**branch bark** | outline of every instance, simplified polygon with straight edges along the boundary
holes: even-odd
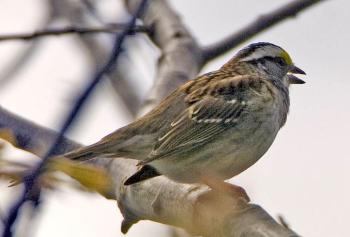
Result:
[[[0,41],[19,40],[31,40],[42,37],[51,36],[55,36],[71,34],[80,34],[103,33],[116,33],[121,31],[125,28],[126,24],[116,23],[112,23],[107,26],[97,27],[78,27],[72,26],[61,28],[55,28],[40,30],[30,33],[18,33],[14,34],[0,35]],[[135,26],[128,34],[141,33],[148,33],[149,31],[147,27],[143,26]]]
[[[197,75],[203,64],[202,51],[199,45],[182,22],[180,18],[167,3],[167,1],[152,1],[142,19],[145,25],[149,26],[152,30],[151,39],[154,44],[160,49],[161,53],[158,63],[154,85],[149,94],[140,113],[142,114],[159,102],[175,88]],[[133,12],[139,1],[137,0],[132,0],[128,1],[125,1],[130,12]]]
[[[38,50],[40,47],[42,42],[38,40],[32,40],[29,45],[28,43],[25,47],[22,52],[19,53],[6,67],[1,69],[0,78],[0,91],[5,89],[7,85],[14,82],[15,76],[32,58]],[[56,17],[51,7],[47,7],[47,11],[48,13],[47,15],[40,25],[39,28],[45,28],[49,27]]]
[[[204,48],[203,53],[204,61],[207,62],[225,53],[229,50],[244,42],[269,28],[291,17],[295,17],[299,13],[304,10],[314,5],[325,0],[294,0],[269,13],[262,15],[252,22],[246,26],[223,39],[215,43]]]
[[[41,127],[32,122],[14,114],[1,107],[0,108],[0,130],[10,130],[14,137],[12,145],[20,149],[25,150],[34,154],[41,157],[45,154],[50,146],[57,137],[57,132],[46,128]],[[72,150],[77,148],[81,145],[67,138],[63,138],[61,142],[57,147],[55,155],[61,154],[67,152],[65,151]]]
[[[134,161],[121,159],[103,159],[99,158],[91,162],[108,170],[116,184],[115,189],[116,199],[125,218],[122,227],[123,232],[126,232],[130,226],[140,220],[151,220],[166,224],[178,226],[184,228],[192,233],[207,236],[266,236],[270,237],[297,236],[295,233],[279,225],[259,206],[252,204],[248,204],[213,192],[204,186],[198,185],[191,185],[176,183],[169,180],[164,177],[160,177],[129,187],[123,186],[123,181],[136,170]],[[6,110],[0,107],[0,129],[10,129],[16,137],[17,143],[13,144],[19,148],[40,156],[46,152],[47,148],[51,145],[51,141],[56,138],[57,133],[51,130],[38,125],[13,114]],[[60,152],[65,153],[82,145],[66,138],[61,141],[60,148]]]
[[[147,4],[147,0],[142,0],[137,7],[133,16],[121,33],[115,37],[114,45],[111,53],[105,65],[101,69],[96,72],[82,92],[77,98],[76,102],[73,105],[58,134],[55,138],[48,151],[43,157],[41,162],[23,179],[24,186],[24,190],[22,194],[10,209],[9,214],[6,220],[6,224],[3,233],[3,237],[13,237],[12,227],[17,218],[20,209],[24,203],[30,200],[30,193],[38,187],[37,180],[43,170],[45,165],[57,151],[57,149],[63,138],[65,133],[73,122],[88,97],[102,79],[105,74],[109,72],[116,63],[121,50],[122,45],[126,37],[134,27],[137,19],[141,14]],[[40,194],[30,201],[33,203],[33,207],[37,207],[39,204],[37,205]]]
[[[122,182],[136,170],[134,161],[121,159],[96,159],[91,162],[109,171],[115,183],[115,197],[125,218],[122,224],[122,230],[124,234],[132,225],[140,220],[151,220],[162,223],[182,227],[192,233],[204,236],[293,236],[297,236],[293,231],[283,228],[259,206],[247,203],[221,195],[210,190],[206,186],[175,183],[163,177],[156,178],[134,185],[126,187]],[[153,0],[142,18],[145,24],[153,26],[154,32],[152,40],[162,51],[162,56],[158,64],[157,79],[148,102],[145,106],[144,110],[158,102],[175,87],[196,75],[201,68],[203,60],[200,47],[165,0]],[[56,134],[43,128],[23,120],[0,109],[0,121],[1,127],[10,128],[15,134],[21,149],[26,149],[39,155],[43,153],[40,149],[45,149]],[[126,4],[132,13],[141,1],[137,0],[129,0]],[[33,129],[41,136],[22,136]],[[62,152],[68,151],[71,147],[67,146],[67,149],[61,148]],[[72,147],[79,146],[74,142]],[[66,139],[62,141],[69,143]]]
[[[248,204],[238,199],[221,195],[201,185],[189,185],[172,182],[164,177],[159,177],[131,186],[124,186],[122,182],[136,170],[134,161],[121,159],[106,159],[98,158],[90,162],[108,170],[115,183],[115,198],[125,218],[122,224],[122,230],[124,234],[132,225],[140,220],[150,220],[166,224],[182,227],[192,233],[204,236],[223,236],[285,237],[298,236],[295,232],[280,225],[259,206],[254,204]],[[162,55],[158,62],[156,82],[143,109],[144,112],[157,103],[174,88],[196,75],[203,65],[203,63],[237,45],[238,40],[226,39],[204,50],[204,56],[201,48],[175,13],[165,0],[152,0],[142,19],[145,24],[151,26],[153,31],[151,40],[161,49]],[[42,155],[58,134],[22,119],[0,108],[0,128],[10,128],[15,134],[18,147],[38,155]],[[64,138],[61,153],[65,152],[80,145]],[[125,0],[130,12],[134,12],[141,0]],[[249,32],[249,37],[261,31],[262,27],[255,31],[241,31],[234,36],[244,40],[244,36]],[[319,1],[303,1],[299,0],[292,3],[308,2],[309,6]],[[270,26],[278,22],[270,19]]]
[[[125,73],[121,69],[123,63],[120,63],[113,69],[106,76],[111,85],[110,90],[118,97],[115,99],[121,99],[121,101],[124,105],[126,111],[124,112],[135,116],[141,103],[141,99],[137,91],[131,89],[134,87],[130,81],[130,73]],[[100,38],[84,34],[86,35],[79,35],[75,38],[78,42],[78,44],[84,47],[84,51],[91,64],[91,68],[98,68],[102,67],[108,56],[111,49],[112,45],[100,40]],[[58,16],[66,20],[73,25],[85,25],[89,22],[90,12],[87,12],[82,4],[67,0],[50,0],[51,4],[55,10]],[[122,62],[123,58],[128,54],[129,47],[124,47],[123,52],[120,56],[120,62]],[[94,13],[94,18],[99,18],[101,17]],[[98,21],[102,24],[106,24],[104,22]]]

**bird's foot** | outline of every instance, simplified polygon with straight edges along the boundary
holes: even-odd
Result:
[[[238,197],[243,199],[247,202],[250,202],[250,199],[247,193],[244,188],[241,187],[236,185],[224,182],[227,187],[228,192],[235,197]]]
[[[229,195],[236,199],[237,198],[243,199],[245,201],[250,203],[250,199],[247,193],[242,187],[229,183],[224,182],[220,179],[215,178],[211,176],[202,176],[202,178],[201,179],[203,183],[207,185],[212,189],[216,191],[220,192],[224,194]]]

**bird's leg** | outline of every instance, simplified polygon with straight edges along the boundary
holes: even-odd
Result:
[[[209,175],[201,175],[201,181],[212,189],[219,192],[226,194],[231,195],[235,198],[239,197],[243,199],[249,203],[250,199],[246,192],[242,187],[232,184],[226,182],[213,176]]]

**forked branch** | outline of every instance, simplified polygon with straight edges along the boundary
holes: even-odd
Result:
[[[227,237],[227,236],[286,237],[299,236],[292,231],[280,225],[259,206],[223,196],[210,190],[206,186],[179,184],[162,177],[155,178],[136,185],[126,187],[122,184],[126,178],[135,171],[135,162],[122,159],[104,159],[100,158],[90,162],[102,167],[110,173],[115,183],[115,197],[125,219],[122,225],[122,231],[126,232],[132,225],[140,220],[150,220],[162,223],[181,227],[196,235]],[[166,0],[152,0],[141,18],[145,25],[152,26],[153,34],[149,37],[160,48],[162,54],[157,67],[157,74],[155,83],[148,100],[143,109],[145,111],[156,104],[167,94],[176,87],[197,74],[205,63],[251,37],[286,18],[294,15],[321,0],[296,0],[250,24],[231,36],[207,48],[203,51],[172,8],[168,4]],[[15,135],[17,147],[40,155],[45,154],[52,141],[58,138],[56,133],[22,119],[0,108],[0,128],[10,128]],[[59,152],[65,152],[80,145],[61,136]],[[129,12],[134,13],[142,0],[125,0]]]
[[[291,17],[295,17],[299,13],[304,10],[316,4],[326,0],[295,0],[288,3],[273,11],[260,16],[255,20],[249,24],[225,38],[211,45],[207,46],[203,49],[203,57],[205,62],[208,62],[213,59],[223,54],[236,47],[240,44],[255,36],[260,33],[285,20]]]
[[[125,28],[127,24],[118,24],[114,23],[107,26],[99,27],[78,27],[72,26],[61,28],[55,28],[40,30],[30,33],[20,33],[12,34],[0,35],[0,41],[19,40],[32,40],[38,38],[49,36],[55,36],[71,34],[79,34],[84,35],[82,34],[103,33],[116,33],[120,32]],[[149,29],[145,26],[137,25],[130,30],[127,34],[142,33],[148,33]]]

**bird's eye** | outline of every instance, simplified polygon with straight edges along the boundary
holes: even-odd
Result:
[[[276,59],[275,57],[275,62],[281,66],[285,66],[286,64],[285,60],[283,58],[279,57],[277,57]]]

